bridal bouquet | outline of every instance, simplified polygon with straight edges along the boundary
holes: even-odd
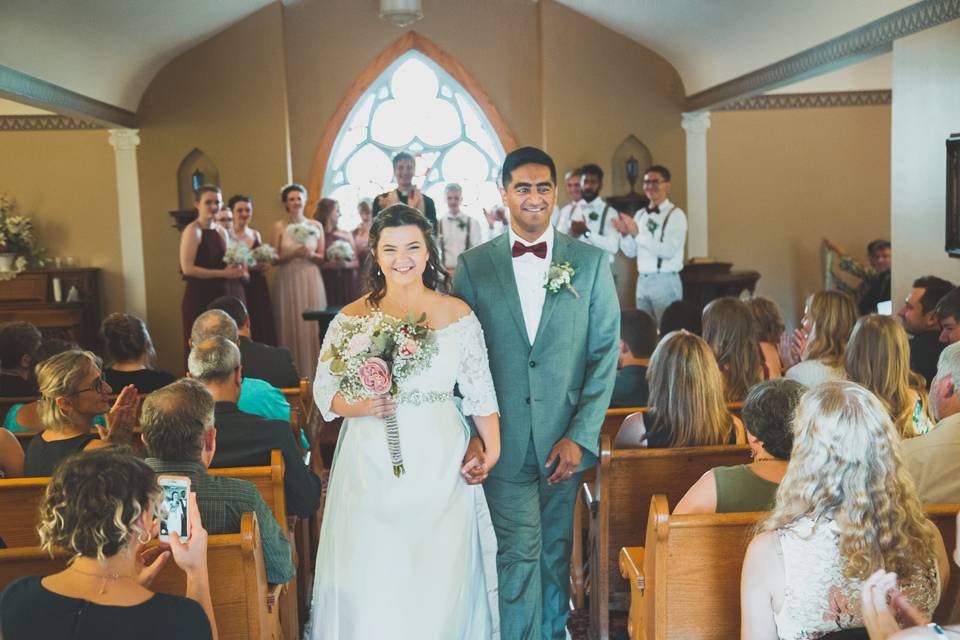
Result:
[[[409,317],[403,321],[380,313],[376,313],[343,323],[338,337],[321,355],[321,362],[329,362],[331,374],[340,377],[339,389],[345,399],[350,403],[385,395],[397,396],[399,383],[424,369],[438,350],[435,337],[427,325],[425,313],[417,321]],[[399,478],[405,471],[401,453],[396,414],[385,416],[387,445],[395,477]]]
[[[304,246],[313,237],[319,237],[319,230],[315,227],[306,223],[296,223],[287,226],[287,230],[296,242]]]
[[[246,244],[241,242],[229,242],[223,258],[223,262],[228,265],[254,266],[256,262],[250,250]]]
[[[347,262],[354,258],[354,251],[350,243],[342,239],[338,239],[331,244],[326,250],[326,256],[328,260],[335,260]]]
[[[271,244],[262,244],[251,251],[251,255],[256,263],[274,263],[278,258],[278,254]]]

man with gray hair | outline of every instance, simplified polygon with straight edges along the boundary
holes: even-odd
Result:
[[[258,415],[268,419],[289,421],[290,413],[290,406],[280,390],[264,380],[248,377],[243,379],[241,393],[238,404],[242,411]],[[209,309],[196,318],[193,324],[189,344],[191,348],[209,338],[217,336],[223,337],[239,346],[239,330],[236,323],[228,313],[219,309]]]
[[[290,581],[295,574],[289,541],[281,524],[277,522],[257,488],[246,480],[209,475],[207,470],[217,450],[217,430],[214,426],[214,399],[201,383],[189,379],[181,379],[145,396],[141,414],[142,437],[147,453],[146,463],[158,474],[182,475],[191,478],[191,490],[195,492],[204,526],[210,534],[235,534],[240,532],[241,515],[245,512],[255,512],[259,524],[268,583],[280,584]]]
[[[301,459],[288,422],[268,419],[241,410],[237,404],[241,394],[242,369],[239,350],[235,343],[222,336],[212,336],[194,345],[188,359],[190,377],[203,384],[215,400],[214,419],[219,435],[219,445],[210,464],[211,468],[270,465],[270,451],[277,448],[283,455],[285,467],[284,482],[288,514],[308,518],[317,512],[320,499],[320,479],[306,467]]]
[[[444,267],[452,274],[456,267],[459,255],[465,251],[483,242],[479,221],[461,211],[461,207],[463,200],[462,187],[455,183],[449,183],[445,190],[448,209],[448,213],[440,220],[438,233],[442,259]]]
[[[939,422],[928,434],[902,441],[902,449],[907,468],[913,477],[922,501],[926,504],[960,503],[960,476],[957,472],[956,462],[960,457],[960,342],[949,346],[941,353],[937,373],[931,383],[929,401],[934,416]]]

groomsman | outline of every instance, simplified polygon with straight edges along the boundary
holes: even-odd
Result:
[[[634,218],[621,213],[614,221],[614,225],[621,234],[620,248],[627,257],[636,258],[638,273],[636,289],[636,308],[654,316],[660,322],[664,310],[673,302],[682,298],[682,285],[679,273],[683,267],[687,222],[684,212],[668,199],[671,175],[665,166],[653,165],[644,172],[643,189],[650,201],[647,207],[636,213]]]
[[[603,186],[603,171],[597,164],[587,164],[578,169],[580,176],[580,200],[562,209],[557,225],[558,230],[575,238],[608,252],[610,262],[612,262],[619,248],[620,236],[612,221],[618,217],[617,210],[600,198],[599,194]]]
[[[483,485],[497,537],[501,638],[513,640],[562,640],[566,635],[574,507],[581,471],[597,463],[599,433],[612,392],[618,356],[619,308],[606,253],[557,231],[549,224],[557,193],[554,161],[540,149],[525,147],[509,153],[503,164],[501,194],[510,211],[510,231],[460,255],[453,291],[474,310],[483,328],[501,415],[501,456]],[[471,438],[464,460],[483,455],[482,440]]]
[[[553,226],[558,226],[561,220],[569,220],[573,211],[576,207],[581,198],[581,175],[580,168],[579,167],[567,172],[564,177],[566,191],[568,198],[568,203],[562,207],[556,210],[556,215],[553,217],[551,222]]]
[[[415,158],[407,152],[398,152],[393,159],[394,176],[398,189],[378,195],[374,200],[372,207],[372,216],[374,220],[381,210],[393,204],[400,202],[408,205],[421,211],[432,224],[435,235],[437,231],[437,220],[435,204],[432,198],[422,193],[413,183],[413,179],[415,172]]]
[[[461,212],[462,198],[462,189],[460,185],[455,183],[449,183],[445,190],[448,212],[439,222],[439,229],[438,234],[443,264],[449,273],[453,273],[457,265],[457,261],[460,254],[482,242],[480,222]]]

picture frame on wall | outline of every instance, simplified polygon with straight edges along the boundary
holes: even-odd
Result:
[[[945,249],[950,257],[960,258],[960,133],[954,133],[946,141],[946,234]]]

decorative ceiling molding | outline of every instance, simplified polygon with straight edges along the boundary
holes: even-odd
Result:
[[[892,94],[891,90],[866,90],[835,92],[770,94],[753,96],[729,102],[713,110],[716,111],[733,111],[839,107],[860,106],[882,106],[891,104]]]
[[[92,120],[106,127],[135,128],[135,114],[115,106],[88,97],[5,66],[0,65],[0,97],[6,97],[13,100],[73,117]]]
[[[67,116],[53,115],[13,115],[11,116],[0,116],[0,132],[47,131],[104,129],[104,125]]]
[[[960,0],[924,0],[775,63],[687,97],[684,111],[715,110],[725,103],[792,83],[817,75],[833,68],[868,58],[891,50],[896,39],[916,33],[960,17]]]

